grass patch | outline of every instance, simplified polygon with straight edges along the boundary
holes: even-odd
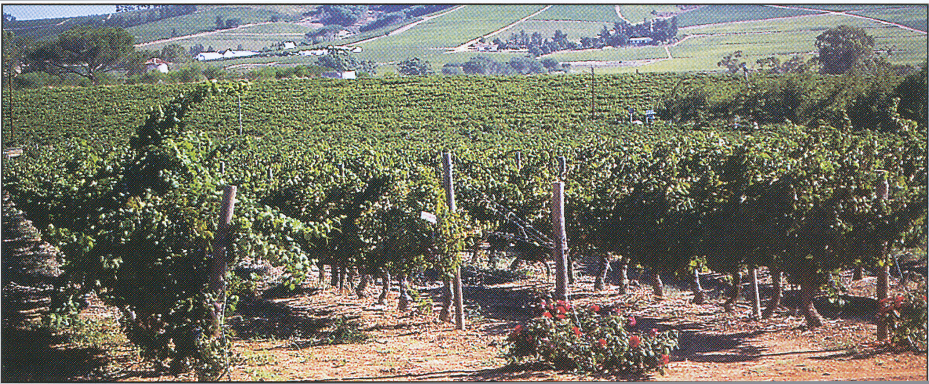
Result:
[[[616,13],[614,5],[602,5],[598,4],[578,5],[574,4],[570,5],[564,4],[554,5],[554,6],[530,19],[531,20],[561,20],[577,21],[613,23],[621,20]]]
[[[929,23],[929,19],[927,19],[927,5],[917,5],[912,7],[892,8],[870,8],[860,11],[854,11],[850,13],[896,23],[900,24],[923,31],[927,31],[927,23]]]
[[[249,24],[270,21],[272,16],[280,14],[267,9],[258,9],[250,7],[223,6],[217,7],[201,7],[195,13],[165,19],[128,28],[126,30],[135,37],[135,43],[142,43],[169,38],[173,36],[182,36],[215,30],[216,26],[216,18],[219,17],[225,20],[237,18],[241,20],[242,24]]]
[[[641,23],[646,20],[656,19],[659,14],[665,13],[678,12],[679,10],[678,5],[650,4],[648,5],[621,5],[620,7],[622,15],[633,24]]]
[[[712,24],[742,21],[761,20],[819,13],[816,11],[811,11],[771,7],[763,5],[720,5],[707,5],[695,10],[678,15],[678,23],[679,27],[684,27],[708,24]]]

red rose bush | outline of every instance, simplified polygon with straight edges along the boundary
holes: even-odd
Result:
[[[507,339],[507,359],[512,363],[543,361],[558,369],[588,372],[601,372],[642,373],[656,371],[662,374],[670,360],[670,351],[678,347],[678,332],[673,330],[660,333],[657,329],[641,332],[635,328],[636,320],[631,316],[623,316],[618,310],[605,308],[595,304],[587,307],[574,307],[563,301],[547,305],[543,304],[542,315],[524,324],[517,325]]]

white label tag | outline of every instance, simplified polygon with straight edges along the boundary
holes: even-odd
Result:
[[[437,216],[428,212],[422,210],[420,218],[436,225],[437,221]]]

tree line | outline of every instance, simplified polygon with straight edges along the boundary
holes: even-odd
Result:
[[[676,16],[669,19],[656,19],[637,24],[633,24],[623,21],[614,23],[612,29],[605,25],[596,37],[582,37],[578,42],[568,41],[567,34],[557,29],[551,38],[544,38],[540,31],[529,34],[524,30],[512,34],[505,40],[496,37],[492,42],[500,50],[511,50],[526,49],[532,57],[537,57],[555,52],[567,50],[604,48],[608,46],[615,47],[623,47],[633,45],[657,45],[673,41],[676,37],[678,29]],[[636,38],[646,38],[646,40],[632,41]]]

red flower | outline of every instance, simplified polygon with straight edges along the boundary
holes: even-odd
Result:
[[[566,312],[566,308],[562,306],[558,306],[557,310],[559,314],[565,314]]]
[[[542,316],[548,318],[552,318],[552,314],[549,312],[547,311],[543,313]]]
[[[601,338],[601,339],[598,340],[598,342],[601,348],[606,348],[607,344],[607,342],[606,340]]]
[[[562,319],[565,319],[565,315],[561,313],[560,313],[556,316],[558,320]]]
[[[639,337],[640,336],[634,335],[630,337],[629,344],[630,348],[636,348],[640,345],[641,341]]]
[[[581,336],[582,333],[577,326],[574,326],[573,329],[574,334],[577,336]]]
[[[593,312],[598,312],[600,311],[600,307],[596,304],[594,304],[590,306],[590,310]]]
[[[894,306],[897,308],[899,308],[904,300],[904,297],[902,296],[897,296],[894,301]]]
[[[514,333],[517,334],[521,333],[523,326],[520,324],[521,325],[517,325],[514,329]]]
[[[662,353],[661,358],[662,365],[666,365],[669,364],[670,360],[669,355],[665,354],[663,354]]]
[[[631,327],[635,327],[636,325],[636,319],[632,316],[631,315],[628,319],[629,325]]]
[[[649,332],[649,337],[653,338],[657,336],[658,332],[656,328],[652,328]]]

